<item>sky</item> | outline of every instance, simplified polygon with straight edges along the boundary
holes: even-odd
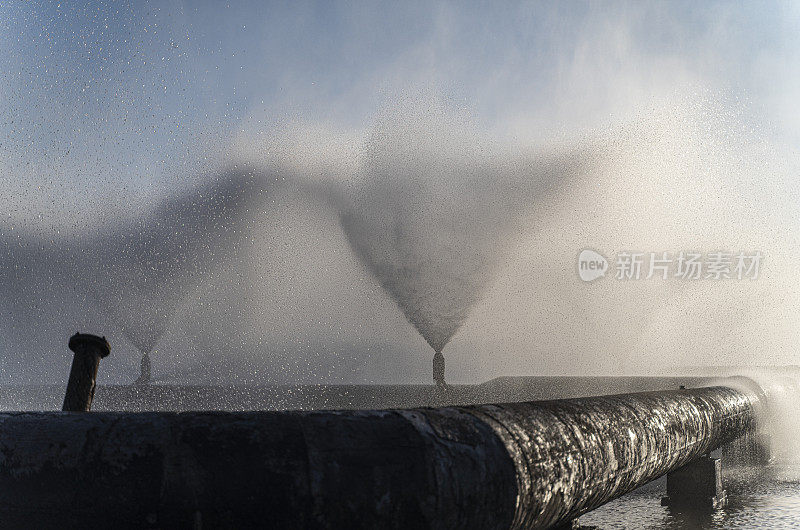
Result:
[[[635,245],[642,251],[680,251],[678,244],[712,249],[737,244],[770,249],[775,263],[790,263],[797,213],[794,158],[800,135],[800,10],[794,2],[106,2],[10,2],[0,3],[0,232],[6,242],[5,289],[21,293],[0,302],[6,329],[4,379],[60,381],[68,355],[30,356],[30,365],[12,359],[11,351],[56,351],[77,323],[113,336],[121,352],[102,376],[113,382],[136,378],[136,345],[118,329],[127,315],[102,320],[114,311],[83,309],[81,318],[69,318],[78,300],[57,279],[67,274],[105,276],[93,283],[118,289],[128,311],[145,311],[168,296],[161,357],[154,356],[154,372],[165,378],[206,380],[213,364],[222,379],[257,381],[428,381],[430,350],[403,317],[404,299],[381,279],[375,245],[362,252],[340,220],[339,193],[372,234],[397,234],[397,227],[368,207],[386,192],[388,204],[401,204],[402,220],[422,215],[430,224],[413,229],[398,263],[453,231],[438,233],[437,205],[452,200],[461,206],[445,209],[464,231],[504,242],[495,246],[464,239],[458,255],[478,256],[471,282],[476,285],[447,359],[455,380],[474,381],[509,373],[634,370],[665,353],[649,344],[676,345],[688,323],[673,321],[675,309],[698,299],[714,305],[736,290],[748,315],[724,317],[695,307],[688,336],[721,355],[705,355],[699,362],[718,365],[743,359],[734,353],[754,346],[739,335],[778,341],[761,356],[779,363],[793,362],[788,306],[770,304],[785,277],[775,271],[769,288],[656,286],[588,287],[576,282],[570,264],[584,244],[609,253]],[[152,264],[137,256],[109,257],[120,234],[159,233],[167,219],[199,238],[209,229],[237,232],[219,253],[236,256],[229,262],[209,251],[192,279],[166,265],[191,261],[182,249]],[[263,205],[230,199],[245,224],[217,226],[217,218],[167,216],[164,204],[197,204],[195,194],[239,173],[228,168],[240,164],[287,185],[269,191]],[[536,172],[543,147],[570,152],[575,165],[595,164],[582,175],[555,178],[555,195],[523,212],[497,186],[517,187]],[[51,255],[90,252],[109,260],[111,272],[56,261]],[[462,177],[471,164],[487,168],[481,196],[464,189],[477,181]],[[142,276],[174,286],[146,289],[129,279],[134,268]],[[433,134],[403,151],[405,129],[413,136]],[[527,221],[498,220],[497,209],[518,213]],[[429,170],[409,162],[429,155]],[[559,313],[566,324],[552,328],[551,319]],[[599,353],[585,357],[573,352],[595,348]],[[686,354],[664,364],[690,363]],[[631,328],[630,337],[605,331]],[[630,306],[622,312],[602,300]],[[618,228],[624,216],[635,228]],[[595,219],[592,228],[575,220]],[[12,250],[22,240],[27,252]]]

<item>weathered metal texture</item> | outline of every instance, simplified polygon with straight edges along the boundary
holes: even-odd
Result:
[[[485,423],[457,409],[432,411],[185,413],[0,413],[0,520],[3,528],[468,528],[508,528],[514,512],[516,493],[515,471],[504,446]]]
[[[475,528],[544,527],[573,518],[716,447],[752,427],[757,396],[727,388],[715,388],[503,405],[386,411],[199,413],[0,413],[0,520],[5,528]]]
[[[724,387],[710,387],[688,390],[670,391],[541,402],[477,406],[471,412],[486,421],[503,441],[515,463],[519,495],[512,528],[544,528],[573,519],[674,469],[737,438],[756,427],[756,412],[761,405],[759,395]]]

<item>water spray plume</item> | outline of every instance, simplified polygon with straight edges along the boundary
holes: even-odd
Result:
[[[341,224],[352,248],[381,286],[394,300],[407,318],[441,359],[441,376],[434,375],[438,384],[444,381],[442,351],[467,318],[471,309],[491,282],[495,271],[514,233],[535,225],[536,215],[564,180],[575,179],[590,158],[570,148],[557,153],[524,151],[482,136],[466,116],[439,103],[402,107],[380,118],[367,141],[364,163],[340,213]]]
[[[5,269],[5,275],[16,269],[18,278],[0,278],[4,284],[16,284],[18,293],[5,292],[3,299],[21,308],[31,304],[27,300],[44,298],[39,292],[46,286],[37,276],[27,277],[26,270],[49,278],[50,285],[57,278],[76,292],[87,296],[82,304],[85,315],[77,317],[98,327],[102,322],[113,325],[145,356],[150,355],[191,292],[227,261],[236,259],[251,222],[266,206],[270,194],[280,182],[276,177],[268,178],[264,172],[245,168],[233,168],[215,174],[208,184],[164,201],[152,211],[144,215],[102,226],[90,237],[44,242],[34,235],[28,234],[9,241],[0,240],[1,248],[9,249],[6,261],[23,265]],[[20,317],[38,320],[22,312]]]

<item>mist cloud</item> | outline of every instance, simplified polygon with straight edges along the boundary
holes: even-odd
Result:
[[[498,374],[613,372],[697,364],[794,362],[798,333],[793,261],[798,249],[796,120],[797,9],[789,4],[745,5],[713,2],[700,11],[692,3],[508,4],[491,8],[444,3],[408,6],[341,7],[337,14],[310,4],[299,10],[241,5],[226,9],[128,9],[123,16],[79,8],[69,16],[0,6],[1,40],[8,48],[0,79],[0,125],[0,348],[6,381],[62,381],[69,367],[65,338],[79,329],[109,335],[116,353],[104,361],[101,376],[117,382],[134,379],[139,349],[155,349],[154,374],[176,381],[256,382],[429,381],[430,347],[446,346],[451,380],[479,381]],[[755,282],[618,282],[609,276],[585,286],[575,275],[575,255],[588,246],[611,256],[618,251],[759,250],[765,255],[763,278]],[[20,35],[40,35],[56,48],[28,46]],[[93,34],[96,20],[109,27]]]

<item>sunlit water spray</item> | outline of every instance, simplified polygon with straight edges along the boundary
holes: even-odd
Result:
[[[153,353],[161,338],[193,290],[208,280],[208,276],[231,260],[236,260],[253,218],[266,207],[270,193],[279,183],[280,178],[250,169],[233,169],[216,174],[210,183],[190,192],[166,200],[152,211],[133,219],[120,215],[120,222],[109,222],[88,236],[67,236],[45,239],[19,230],[17,235],[0,241],[4,250],[4,285],[14,288],[4,290],[4,301],[20,324],[20,328],[42,324],[44,312],[32,316],[28,310],[44,304],[62,320],[90,327],[104,334],[109,327],[117,328],[146,358]],[[80,306],[76,312],[71,304]]]
[[[437,103],[414,103],[383,113],[359,139],[351,157],[330,157],[326,140],[309,131],[304,150],[275,138],[267,150],[230,156],[257,170],[214,173],[204,187],[169,200],[135,221],[109,222],[94,234],[71,240],[2,232],[4,303],[19,330],[35,332],[41,317],[29,300],[59,311],[62,322],[87,321],[100,331],[113,324],[142,352],[153,352],[167,329],[182,330],[194,319],[195,297],[227,263],[248,259],[250,221],[271,210],[270,190],[288,183],[298,190],[290,198],[316,215],[340,220],[345,242],[407,318],[435,351],[441,352],[459,330],[463,348],[481,350],[489,341],[497,346],[482,354],[487,379],[499,359],[504,373],[533,373],[589,366],[617,372],[654,365],[667,369],[685,364],[742,364],[761,357],[784,363],[791,358],[792,328],[786,317],[799,296],[789,279],[796,234],[789,225],[784,234],[773,227],[787,225],[785,191],[793,166],[756,138],[724,106],[698,99],[665,103],[622,127],[545,147],[493,138],[480,130],[464,113]],[[762,278],[754,282],[617,281],[609,277],[587,286],[574,274],[576,252],[587,245],[602,251],[761,250],[766,258]],[[258,325],[249,334],[281,333],[249,300],[237,301]],[[224,318],[225,308],[210,309],[211,324],[235,337],[238,323]],[[255,366],[280,366],[280,352],[266,355],[263,348],[251,354]],[[257,270],[239,279],[257,292],[272,270]],[[223,352],[213,344],[211,360],[248,354],[237,344]],[[760,218],[751,213],[764,202],[771,206]],[[331,207],[327,214],[316,207],[321,198]],[[282,148],[283,159],[275,159],[276,144]],[[177,355],[191,365],[191,352]],[[508,266],[536,266],[519,272]]]
[[[770,457],[779,467],[784,479],[797,481],[800,477],[800,440],[798,436],[800,430],[800,367],[784,367],[782,368],[765,368],[741,369],[730,372],[743,375],[756,383],[764,395],[766,406],[761,413],[761,434],[765,437],[764,442],[768,444]]]
[[[574,183],[577,174],[585,169],[592,153],[588,147],[558,152],[538,152],[511,147],[483,136],[464,114],[449,110],[442,104],[424,104],[413,107],[404,105],[382,116],[368,136],[363,161],[344,200],[339,204],[341,223],[351,247],[434,351],[434,378],[439,385],[444,384],[444,359],[441,352],[466,320],[472,308],[493,280],[498,264],[504,259],[511,234],[520,230],[552,199],[552,194],[566,183]]]

